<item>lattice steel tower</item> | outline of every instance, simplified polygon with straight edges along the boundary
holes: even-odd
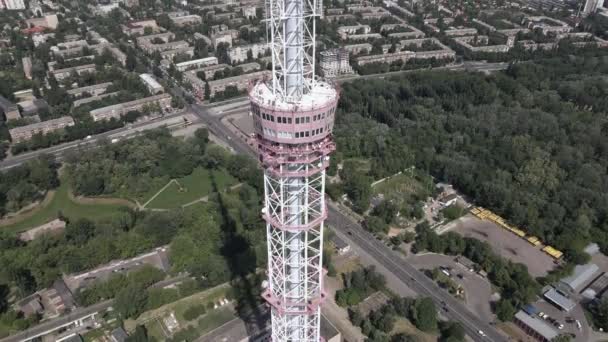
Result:
[[[272,342],[316,342],[320,340],[320,306],[325,297],[322,284],[324,272],[322,268],[323,228],[327,213],[324,195],[325,187],[325,171],[329,163],[329,154],[336,148],[331,135],[339,92],[332,86],[315,78],[315,18],[321,14],[321,0],[266,0],[266,17],[269,45],[272,56],[272,78],[256,84],[251,88],[249,94],[253,116],[259,158],[264,168],[265,203],[262,215],[267,224],[268,266],[268,284],[263,295],[272,308]]]

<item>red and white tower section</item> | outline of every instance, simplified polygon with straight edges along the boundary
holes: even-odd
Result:
[[[322,267],[323,229],[327,213],[325,198],[325,171],[329,164],[329,154],[336,148],[331,135],[339,92],[332,86],[315,78],[315,19],[321,6],[317,0],[266,0],[266,14],[269,44],[272,56],[272,78],[258,83],[250,89],[249,94],[253,116],[259,158],[264,168],[265,203],[262,215],[267,224],[268,266],[268,282],[263,296],[271,306],[272,342],[320,342],[320,306],[325,297],[322,284],[324,272]]]

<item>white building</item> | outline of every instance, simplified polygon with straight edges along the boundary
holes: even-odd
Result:
[[[353,70],[349,63],[349,52],[344,49],[331,49],[329,50],[323,51],[320,53],[321,57],[320,62],[320,66],[324,77],[335,77],[342,74],[348,74],[353,73]]]
[[[253,59],[257,59],[259,57],[264,56],[269,45],[264,43],[258,44],[253,44],[238,46],[233,47],[228,50],[228,55],[231,63],[238,63],[243,62],[247,60],[249,52],[251,51],[251,55]]]
[[[182,72],[193,68],[198,68],[206,66],[218,64],[218,60],[217,57],[207,57],[205,58],[197,59],[180,63],[175,64],[177,70]]]
[[[152,94],[164,93],[164,87],[150,74],[144,73],[139,76],[142,80],[150,92]]]
[[[4,5],[4,9],[11,10],[25,10],[26,8],[24,0],[0,0],[1,3],[2,1]]]
[[[583,11],[583,15],[587,16],[588,15],[597,11],[598,9],[603,8],[604,0],[586,0]]]

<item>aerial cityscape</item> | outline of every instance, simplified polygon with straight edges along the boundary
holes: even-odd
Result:
[[[121,342],[170,341],[225,342],[421,342],[508,341],[575,342],[608,341],[608,5],[601,0],[175,0],[0,0],[0,342],[53,341]]]

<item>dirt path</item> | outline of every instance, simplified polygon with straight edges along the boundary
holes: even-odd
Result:
[[[68,191],[68,196],[70,200],[76,203],[86,205],[94,205],[98,204],[105,205],[123,205],[134,209],[140,207],[140,204],[136,201],[134,202],[130,200],[122,198],[106,197],[92,197],[76,196],[70,191]]]
[[[42,201],[33,203],[22,209],[16,213],[10,214],[12,216],[0,219],[0,227],[4,226],[8,226],[22,221],[32,216],[39,210],[49,205],[53,199],[55,194],[55,190],[51,190],[46,193],[45,197]]]

